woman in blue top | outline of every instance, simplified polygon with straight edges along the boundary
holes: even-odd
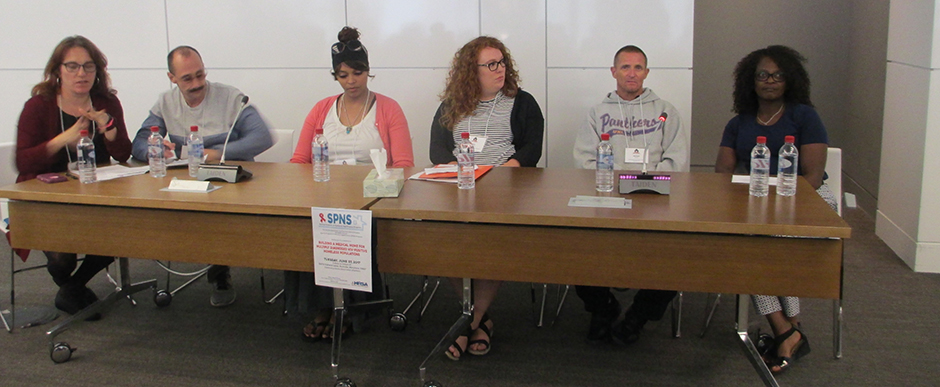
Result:
[[[828,143],[826,130],[810,99],[810,81],[803,64],[805,58],[792,48],[776,45],[752,52],[738,63],[735,70],[734,102],[733,111],[738,114],[728,122],[723,134],[715,169],[718,173],[749,173],[751,151],[758,136],[765,136],[771,152],[771,174],[776,174],[778,149],[783,145],[785,136],[794,136],[799,150],[799,172],[835,210],[837,205],[833,194],[824,182]],[[810,352],[810,347],[798,321],[799,301],[797,297],[757,296],[753,297],[758,312],[766,317],[775,335],[773,347],[765,353],[765,360],[773,373],[779,373],[789,368],[794,361]]]

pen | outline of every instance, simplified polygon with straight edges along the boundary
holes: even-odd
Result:
[[[69,178],[73,179],[74,180],[78,180],[78,177],[76,176],[71,172],[66,172],[65,175]]]

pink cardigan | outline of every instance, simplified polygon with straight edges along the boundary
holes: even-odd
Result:
[[[387,167],[413,167],[414,163],[412,145],[409,128],[403,112],[398,103],[392,99],[374,92],[376,99],[376,121],[375,125],[389,157]],[[312,158],[310,145],[315,133],[315,129],[322,128],[326,117],[339,95],[326,98],[318,102],[311,110],[305,120],[296,149],[290,161],[294,163],[312,163]]]

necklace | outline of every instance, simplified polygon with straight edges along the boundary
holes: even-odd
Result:
[[[775,119],[778,114],[780,114],[784,106],[783,104],[782,104],[776,113],[773,114],[768,120],[764,121],[760,119],[759,114],[757,116],[757,121],[761,124],[765,126],[769,126],[769,123]]]
[[[342,97],[342,107],[343,115],[346,117],[347,121],[350,125],[346,125],[346,135],[350,133],[355,125],[352,122],[349,117],[346,109],[345,92]],[[364,103],[356,124],[358,124],[363,119],[366,109],[369,104],[369,100],[371,96],[371,91],[369,91],[366,99]]]

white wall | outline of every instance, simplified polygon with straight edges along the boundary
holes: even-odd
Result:
[[[940,194],[940,179],[935,178],[936,169],[931,167],[940,164],[940,53],[940,8],[935,0],[912,0],[901,2],[891,2],[890,6],[884,122],[876,232],[910,267],[919,272],[940,272],[940,203],[936,199]]]
[[[588,109],[616,86],[609,72],[614,52],[625,44],[637,44],[647,52],[652,70],[646,84],[677,107],[687,125],[691,116],[693,0],[642,1],[592,0],[319,0],[243,1],[221,0],[88,0],[78,3],[62,0],[38,0],[27,2],[3,1],[0,17],[0,44],[7,54],[0,56],[0,82],[6,91],[0,98],[0,142],[15,141],[16,121],[32,86],[41,80],[41,71],[55,45],[65,36],[81,34],[95,42],[108,57],[113,83],[123,104],[129,131],[133,135],[159,94],[171,86],[166,77],[165,56],[169,49],[182,44],[192,45],[202,52],[210,80],[234,85],[244,91],[275,128],[300,129],[305,116],[316,101],[342,90],[331,78],[329,49],[343,25],[357,26],[368,49],[374,76],[369,89],[392,97],[402,105],[412,132],[416,164],[428,163],[429,129],[452,55],[466,42],[481,34],[496,36],[508,45],[519,67],[524,87],[536,97],[546,118],[546,152],[542,158],[542,166],[572,167],[571,148],[576,130]]]

